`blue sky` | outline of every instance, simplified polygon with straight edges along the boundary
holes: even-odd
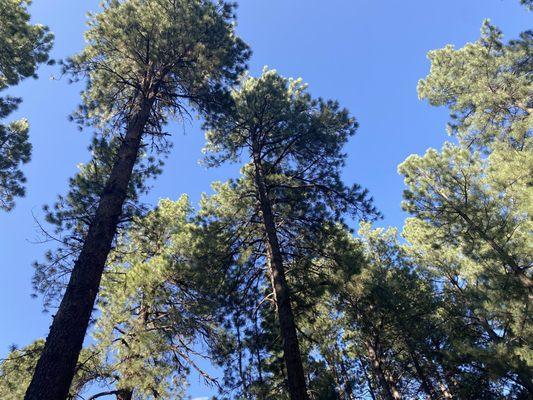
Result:
[[[439,147],[447,137],[444,129],[448,111],[431,107],[417,98],[416,83],[428,73],[427,51],[449,44],[460,46],[477,39],[482,21],[487,18],[502,29],[508,39],[515,38],[519,32],[531,26],[531,15],[515,0],[386,0],[382,1],[370,0],[240,0],[238,12],[238,33],[254,49],[249,69],[256,76],[265,64],[286,76],[303,77],[313,95],[337,99],[355,115],[361,125],[358,133],[345,148],[349,156],[344,176],[347,183],[357,182],[368,188],[385,217],[379,224],[401,226],[405,217],[400,208],[403,183],[395,168],[410,154],[423,152],[429,147]],[[0,213],[0,315],[0,358],[6,354],[10,344],[26,345],[35,339],[46,335],[51,315],[41,313],[42,301],[30,298],[33,261],[41,258],[47,247],[35,243],[39,237],[34,217],[42,221],[41,205],[53,203],[57,195],[66,192],[69,177],[76,173],[76,165],[87,160],[90,132],[80,132],[66,119],[79,102],[80,85],[69,85],[66,78],[60,79],[57,67],[40,68],[40,79],[26,81],[8,93],[24,97],[24,101],[15,117],[26,116],[31,124],[31,138],[34,148],[33,159],[24,169],[28,179],[28,192],[11,213]],[[184,125],[172,124],[169,130],[174,134],[175,148],[167,161],[164,174],[158,179],[146,201],[154,205],[162,197],[176,198],[187,192],[195,203],[202,192],[209,191],[211,182],[235,176],[238,167],[234,165],[208,171],[198,164],[204,137],[195,120]],[[31,8],[34,21],[49,25],[57,37],[52,57],[60,59],[83,48],[83,34],[86,11],[98,11],[98,0],[35,0]],[[209,395],[210,391],[193,378],[190,390],[192,397]]]

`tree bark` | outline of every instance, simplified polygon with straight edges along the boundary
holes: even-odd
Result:
[[[67,398],[78,357],[81,350],[99,288],[107,257],[110,251],[124,203],[126,199],[129,183],[142,141],[143,131],[148,120],[153,102],[153,98],[144,98],[137,113],[133,116],[127,126],[125,138],[119,149],[117,158],[105,186],[93,221],[90,225],[81,251],[72,271],[68,285],[57,313],[54,318],[41,356],[36,366],[32,379],[25,396],[25,400],[62,400]]]
[[[277,309],[279,324],[282,337],[290,400],[308,400],[305,376],[299,346],[295,322],[290,297],[290,290],[286,280],[281,250],[278,238],[271,205],[266,186],[263,168],[258,152],[254,150],[255,182],[259,197],[260,206],[266,237],[266,246],[269,258],[270,270]]]

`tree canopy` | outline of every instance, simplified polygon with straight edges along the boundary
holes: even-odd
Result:
[[[348,400],[455,399],[525,400],[533,397],[532,248],[531,244],[533,195],[531,30],[505,43],[502,32],[487,20],[482,25],[480,38],[458,49],[450,45],[429,52],[430,72],[417,84],[420,99],[449,109],[448,141],[421,154],[410,154],[397,168],[404,181],[402,208],[407,214],[403,227],[384,227],[369,192],[358,184],[345,182],[346,146],[358,129],[358,121],[340,102],[315,96],[302,79],[287,78],[266,66],[258,77],[245,70],[251,49],[235,33],[235,3],[205,0],[105,0],[99,13],[90,14],[85,48],[62,63],[63,73],[85,83],[80,106],[71,117],[81,128],[91,130],[90,158],[69,181],[69,191],[44,210],[47,224],[40,226],[45,239],[56,242],[36,265],[33,285],[48,309],[57,307],[48,336],[18,349],[15,345],[0,363],[0,397],[10,400],[96,399],[111,396],[119,400],[185,399],[192,371],[219,393],[212,399]],[[206,138],[202,163],[210,168],[232,163],[241,166],[237,177],[215,182],[196,207],[185,193],[176,200],[162,199],[153,207],[143,201],[171,149],[169,122],[184,121],[195,113],[201,118]],[[29,23],[28,1],[7,0],[0,4],[0,91],[35,75],[38,64],[47,62],[53,38],[46,27]],[[0,126],[0,208],[10,210],[24,190],[20,164],[29,161],[28,123],[24,119]],[[21,99],[0,97],[0,119],[14,111]]]

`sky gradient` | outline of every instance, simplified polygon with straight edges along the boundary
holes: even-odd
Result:
[[[440,147],[446,139],[445,126],[448,114],[444,108],[438,109],[418,100],[416,90],[417,81],[428,73],[429,65],[426,55],[429,50],[452,44],[458,47],[477,39],[483,19],[488,18],[503,30],[506,39],[516,38],[519,32],[531,26],[531,15],[517,0],[457,0],[439,1],[417,0],[402,1],[348,0],[240,0],[238,12],[238,34],[251,46],[253,53],[250,63],[251,75],[257,75],[265,65],[278,70],[282,75],[303,78],[313,95],[336,99],[356,117],[360,124],[358,132],[346,148],[348,160],[343,179],[349,184],[356,182],[369,189],[385,218],[377,224],[401,227],[405,216],[400,207],[403,187],[402,179],[396,172],[396,166],[412,153],[422,153],[429,147]],[[41,299],[31,299],[32,261],[41,259],[48,245],[38,244],[40,238],[35,220],[43,221],[42,205],[54,203],[57,195],[67,193],[68,178],[75,174],[77,165],[89,159],[87,148],[91,131],[80,132],[67,118],[79,102],[80,84],[68,84],[68,79],[60,76],[58,66],[40,68],[40,80],[28,80],[7,93],[23,97],[23,104],[7,121],[23,116],[28,118],[31,126],[30,135],[34,150],[32,160],[24,169],[27,179],[27,196],[19,201],[11,213],[0,212],[0,322],[0,358],[6,355],[10,344],[23,346],[47,334],[51,315],[41,313]],[[172,123],[168,130],[172,133],[175,146],[162,174],[145,202],[155,205],[160,197],[175,199],[186,192],[195,204],[203,192],[209,192],[211,182],[236,176],[239,165],[234,165],[208,170],[198,164],[204,139],[197,120],[183,124]],[[85,13],[98,10],[97,0],[34,0],[31,10],[33,21],[49,25],[56,37],[52,58],[61,59],[78,51],[84,46]],[[193,379],[190,394],[194,397],[210,395],[211,391]]]

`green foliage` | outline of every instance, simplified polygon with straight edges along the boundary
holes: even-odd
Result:
[[[142,153],[133,170],[112,253],[108,259],[98,299],[99,316],[93,334],[95,343],[85,350],[70,393],[77,396],[90,381],[113,387],[111,394],[132,393],[135,399],[184,398],[188,373],[194,369],[220,389],[220,399],[289,399],[276,295],[272,282],[272,250],[262,202],[268,202],[287,280],[311,400],[398,399],[526,399],[533,393],[531,370],[533,366],[531,313],[533,172],[531,132],[531,32],[522,33],[519,40],[503,43],[501,31],[485,21],[480,39],[457,50],[450,46],[430,52],[431,72],[418,86],[419,96],[434,105],[447,105],[451,112],[450,132],[458,139],[456,144],[446,143],[440,151],[431,148],[422,156],[410,155],[397,169],[406,178],[403,207],[409,214],[400,240],[396,229],[372,229],[370,223],[362,223],[357,239],[346,224],[345,217],[376,218],[378,214],[362,187],[345,185],[340,176],[346,159],[342,148],[358,128],[355,119],[335,101],[312,98],[301,79],[288,79],[267,68],[258,79],[242,74],[249,51],[233,31],[234,5],[200,0],[107,0],[102,13],[91,16],[87,48],[65,64],[65,70],[88,82],[76,120],[97,128],[91,148],[93,157],[70,182],[70,191],[51,208],[45,208],[48,222],[57,228],[48,238],[60,238],[60,249],[48,253],[46,262],[38,265],[33,285],[49,299],[57,298],[77,256],[124,141],[124,133],[147,103],[148,123],[142,134]],[[161,172],[162,158],[169,149],[164,128],[169,119],[187,116],[191,105],[206,115],[206,165],[245,161],[239,179],[213,183],[213,196],[203,195],[197,216],[185,195],[177,201],[163,200],[150,213],[140,202],[150,179]],[[22,350],[14,350],[0,366],[0,398],[22,397],[43,344],[40,340]],[[17,122],[21,140],[10,139],[14,160],[29,157],[26,125]],[[216,381],[195,364],[196,357],[207,357],[224,369],[223,382]],[[16,171],[11,173],[13,185],[24,180]],[[228,93],[229,86],[238,80],[240,86]],[[6,164],[5,170],[16,168],[16,163]]]
[[[37,263],[33,283],[36,292],[45,294],[45,307],[52,304],[61,296],[72,267],[80,251],[113,167],[120,157],[120,152],[128,126],[135,121],[141,104],[150,104],[148,121],[143,131],[141,149],[130,180],[126,201],[118,226],[118,233],[127,227],[133,217],[147,212],[138,199],[149,190],[148,181],[160,174],[164,158],[170,149],[164,126],[169,119],[188,116],[187,102],[203,111],[225,103],[227,88],[243,70],[249,51],[245,44],[234,34],[233,5],[223,2],[217,4],[206,0],[132,0],[103,2],[103,12],[92,15],[86,37],[88,44],[82,52],[68,60],[63,68],[75,79],[86,79],[87,86],[82,95],[83,103],[73,116],[79,123],[94,125],[97,129],[90,148],[92,158],[70,182],[70,190],[66,196],[60,196],[54,207],[45,207],[46,220],[55,227],[54,232],[43,231],[46,240],[59,241],[59,246],[46,254],[44,262]]]
[[[530,243],[531,221],[530,217],[532,162],[532,155],[501,145],[487,158],[481,158],[479,154],[447,144],[440,153],[430,149],[424,157],[411,156],[398,168],[406,178],[405,209],[415,216],[406,223],[404,234],[421,266],[428,268],[436,279],[442,280],[445,290],[453,292],[454,299],[467,306],[466,316],[459,312],[453,317],[463,320],[464,324],[482,330],[486,338],[474,344],[475,349],[468,349],[466,342],[464,351],[476,353],[478,359],[485,357],[496,375],[525,372],[533,360],[530,349],[531,324],[528,306],[532,282],[529,267],[533,255]],[[519,162],[520,168],[511,167]]]
[[[33,371],[44,346],[44,340],[40,339],[21,349],[13,348],[6,358],[0,361],[0,398],[7,400],[19,400],[24,398],[24,394],[30,382]],[[74,398],[83,391],[86,386],[92,382],[97,382],[105,377],[105,372],[100,364],[100,359],[98,354],[94,348],[90,347],[82,351],[76,374],[71,387],[70,396]]]
[[[531,133],[532,119],[532,84],[530,72],[532,68],[531,54],[532,31],[523,32],[519,40],[512,41],[507,45],[503,43],[501,31],[485,20],[480,39],[457,50],[450,46],[429,52],[428,57],[431,62],[431,70],[429,75],[419,82],[418,89],[420,98],[429,100],[431,105],[445,105],[450,108],[452,121],[449,125],[449,131],[460,139],[465,145],[479,147],[483,149],[494,140],[503,141],[520,150]]]
[[[163,136],[162,128],[167,120],[187,112],[184,104],[187,100],[201,108],[211,107],[225,85],[234,81],[243,70],[250,50],[234,33],[234,5],[224,2],[214,3],[208,0],[131,0],[127,1],[109,0],[103,3],[103,12],[92,14],[86,37],[88,44],[81,53],[71,58],[64,66],[75,78],[87,78],[87,87],[82,96],[83,104],[77,116],[81,121],[99,126],[111,131],[122,126],[136,112],[141,98],[149,96],[153,101],[146,133],[156,137]]]
[[[22,79],[30,77],[37,77],[36,71],[37,65],[48,61],[48,54],[52,46],[53,36],[49,31],[47,27],[39,24],[32,25],[30,22],[30,16],[26,8],[32,3],[27,0],[4,0],[0,6],[0,17],[2,22],[0,30],[0,48],[2,48],[2,53],[0,56],[0,90],[18,84]]]
[[[533,162],[531,135],[531,32],[522,32],[520,39],[504,44],[500,30],[485,22],[480,40],[459,50],[449,47],[429,53],[432,64],[430,75],[419,83],[419,95],[434,105],[447,105],[452,112],[451,131],[458,136],[459,145],[445,144],[440,152],[430,148],[424,156],[412,155],[399,166],[399,172],[405,176],[404,209],[414,216],[406,221],[404,235],[409,243],[408,251],[416,264],[435,284],[443,301],[439,314],[447,338],[445,362],[454,371],[458,369],[469,373],[456,380],[454,391],[462,398],[494,396],[498,390],[503,398],[524,398],[533,393],[531,370],[532,362],[531,341],[532,331],[530,303],[533,286],[531,271],[532,249],[530,240],[532,225],[531,217]]]
[[[0,68],[0,91],[6,90],[8,87],[16,85],[22,80],[29,77],[37,78],[36,71],[38,64],[48,62],[48,54],[52,46],[53,36],[44,25],[30,23],[30,17],[27,8],[32,2],[25,0],[4,0],[0,5]],[[29,162],[31,154],[31,146],[28,135],[29,126],[26,119],[22,119],[5,125],[0,123],[0,209],[7,211],[11,210],[15,204],[15,197],[24,196],[25,192],[25,178],[19,165]],[[10,96],[0,97],[0,120],[4,119],[17,108],[22,99]]]
[[[138,399],[165,398],[183,398],[187,375],[194,368],[212,385],[215,381],[198,367],[194,359],[200,355],[196,349],[201,345],[213,346],[217,339],[217,328],[215,324],[211,295],[205,282],[209,277],[205,273],[202,257],[198,257],[197,246],[197,227],[191,220],[191,208],[187,197],[183,196],[179,201],[162,200],[156,209],[142,218],[135,218],[131,228],[119,239],[118,244],[109,261],[109,267],[104,279],[99,299],[99,307],[102,312],[95,330],[96,347],[104,353],[108,367],[115,376],[115,389],[133,390]]]
[[[31,154],[31,145],[29,142],[29,123],[24,119],[12,122],[6,126],[0,124],[0,209],[8,211],[12,209],[15,205],[14,198],[24,196],[25,190],[23,184],[26,180],[24,175],[20,168],[20,164],[29,162]]]
[[[236,161],[242,153],[255,154],[264,166],[268,189],[276,192],[292,207],[296,207],[296,200],[310,199],[304,205],[314,204],[314,210],[299,210],[302,216],[308,213],[330,213],[328,218],[338,218],[345,213],[370,215],[376,212],[367,198],[367,192],[356,185],[346,188],[339,175],[347,157],[341,149],[355,132],[357,124],[346,109],[341,109],[338,103],[332,100],[312,99],[301,80],[288,79],[280,76],[273,70],[265,70],[260,78],[243,77],[240,88],[232,92],[232,107],[222,113],[210,114],[205,125],[207,130],[206,161],[209,165],[217,165],[226,160]]]

